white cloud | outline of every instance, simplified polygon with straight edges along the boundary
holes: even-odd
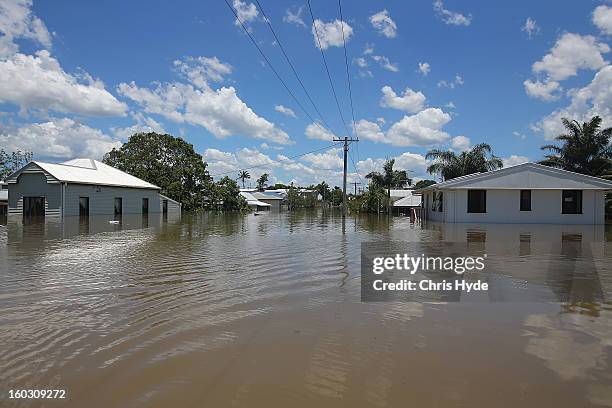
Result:
[[[3,35],[0,38],[0,58],[6,58],[18,52],[19,48],[15,41],[22,38],[34,41],[46,48],[51,48],[51,36],[42,20],[32,14],[31,10],[32,4],[32,0],[3,0],[0,4],[0,31]]]
[[[592,20],[595,25],[600,29],[602,33],[612,36],[612,7],[605,5],[597,6],[593,12]]]
[[[457,136],[451,139],[451,146],[454,150],[465,151],[470,149],[471,141],[468,137],[462,136]]]
[[[394,169],[399,170],[406,170],[411,178],[419,178],[426,177],[427,173],[426,174],[427,161],[424,156],[416,153],[405,152],[400,155],[390,158],[395,159]],[[367,158],[356,163],[357,168],[361,175],[364,176],[369,173],[375,171],[381,172],[386,159],[382,158]]]
[[[423,76],[427,76],[430,71],[430,64],[426,62],[423,63],[419,62],[418,65],[418,72],[420,72]]]
[[[275,110],[285,115],[290,117],[297,118],[297,117],[294,111],[291,109],[282,105],[275,105]]]
[[[451,101],[449,101],[445,106],[450,109],[456,109],[456,108],[455,104]]]
[[[339,154],[343,150],[340,148],[334,148],[321,153],[310,153],[303,156],[302,159],[307,162],[311,164],[316,168],[321,169],[340,169],[343,165],[343,161]]]
[[[240,26],[240,21],[246,26],[251,22],[256,20],[259,14],[256,6],[252,3],[247,3],[240,0],[233,0],[233,6],[235,10],[238,17],[235,21],[235,25]]]
[[[587,121],[596,115],[602,117],[603,121],[602,125],[604,128],[612,126],[612,65],[608,65],[600,69],[595,75],[591,83],[582,88],[573,89],[567,93],[571,96],[571,101],[568,106],[556,110],[544,118],[534,126],[534,130],[541,131],[548,141],[565,131],[560,119],[564,117],[573,120],[577,120],[581,122]]]
[[[438,108],[428,108],[413,115],[406,115],[399,121],[391,125],[385,133],[378,123],[362,120],[357,121],[355,125],[356,131],[360,138],[401,147],[416,146],[426,147],[438,145],[448,141],[449,135],[441,129],[451,120],[451,116]]]
[[[184,122],[203,127],[218,138],[223,138],[233,135],[240,135],[282,144],[291,144],[288,134],[274,125],[274,124],[259,116],[244,102],[239,98],[235,87],[222,87],[215,90],[210,87],[198,77],[198,89],[191,85],[177,82],[161,84],[157,84],[155,88],[140,88],[134,82],[119,84],[118,89],[119,93],[144,107],[145,112],[158,114],[178,123]]]
[[[512,134],[516,137],[521,138],[519,139],[524,140],[526,139],[526,135],[522,133],[517,131],[513,131]]]
[[[192,83],[199,88],[204,88],[208,86],[209,81],[218,82],[222,81],[226,75],[228,75],[232,72],[233,68],[232,66],[219,60],[217,57],[207,57],[202,56],[198,57],[186,57],[181,60],[175,60],[173,63],[176,69],[188,79]]]
[[[291,8],[287,9],[286,12],[285,16],[283,17],[283,21],[290,24],[294,24],[302,27],[307,28],[306,24],[305,23],[302,18],[302,14],[303,8],[305,6],[300,6],[298,9],[297,7],[295,12],[291,10]]]
[[[548,54],[543,57],[542,60],[535,62],[532,67],[533,72],[537,74],[546,74],[549,79],[555,81],[563,80],[576,75],[579,69],[585,69],[596,70],[608,64],[601,55],[609,52],[610,48],[607,44],[600,42],[593,36],[582,36],[578,34],[566,33],[561,36]]]
[[[331,22],[326,23],[319,19],[316,19],[313,24],[312,29],[315,45],[318,49],[320,39],[320,48],[324,50],[332,46],[339,47],[343,47],[343,34],[345,42],[348,42],[353,33],[352,27],[348,24],[337,19]],[[319,40],[317,38],[317,32],[318,36]]]
[[[114,134],[122,140],[126,140],[134,134],[137,133],[145,133],[154,132],[162,134],[165,134],[166,132],[162,125],[151,117],[145,117],[142,113],[138,112],[136,113],[132,113],[132,117],[133,117],[136,123],[131,126],[123,128],[111,128]]]
[[[422,92],[417,92],[407,87],[402,96],[398,96],[390,86],[384,86],[381,90],[383,95],[380,101],[380,106],[392,108],[412,113],[417,112],[422,110],[425,104],[426,98]]]
[[[559,93],[562,89],[559,82],[555,81],[547,81],[543,82],[537,81],[525,80],[523,84],[524,84],[525,90],[528,96],[545,101],[554,101],[559,99],[560,95]]]
[[[509,167],[524,163],[529,162],[529,158],[525,156],[517,155],[511,155],[510,157],[502,158],[503,166],[505,167]]]
[[[9,102],[17,104],[23,109],[32,108],[97,116],[117,116],[124,115],[127,109],[127,105],[119,101],[106,90],[103,83],[86,74],[76,76],[66,73],[55,58],[51,57],[47,50],[40,50],[34,55],[15,54],[8,59],[0,62],[0,102]]]
[[[315,139],[328,141],[332,142],[332,139],[336,137],[333,133],[326,129],[321,126],[314,123],[311,123],[306,127],[305,134],[309,139]]]
[[[434,0],[433,4],[433,8],[435,12],[438,17],[447,24],[454,25],[460,25],[469,26],[472,19],[472,15],[464,15],[460,13],[451,11],[444,8],[443,0]]]
[[[460,86],[464,84],[464,80],[458,73],[452,81],[441,80],[437,83],[437,87],[441,88],[443,87],[451,89],[455,89],[458,86]]]
[[[372,59],[377,62],[378,62],[381,67],[386,70],[393,72],[398,72],[399,68],[397,64],[395,63],[391,63],[388,57],[379,55],[372,55]]]
[[[369,43],[366,43],[363,53],[365,55],[369,55],[373,54],[374,50],[374,45]]]
[[[122,145],[120,141],[112,138],[99,130],[92,128],[68,118],[54,119],[49,122],[28,124],[15,129],[0,129],[0,145],[12,150],[32,151],[37,158],[68,159],[78,157],[100,159],[107,152]]]
[[[430,146],[442,143],[447,141],[449,137],[447,133],[441,130],[451,119],[450,115],[437,108],[428,108],[412,116],[404,116],[402,119],[391,126],[387,133],[387,137],[390,143],[396,146]]]
[[[388,38],[395,38],[397,35],[397,26],[395,22],[390,18],[388,11],[385,9],[381,11],[371,16],[370,16],[369,20],[375,30],[376,30],[383,35]]]
[[[524,24],[521,28],[521,31],[527,33],[529,39],[533,38],[533,36],[538,34],[540,32],[540,28],[537,24],[535,20],[528,16]]]
[[[368,65],[368,64],[365,58],[361,57],[358,57],[353,59],[353,63],[357,65],[358,67],[363,68],[367,67]]]

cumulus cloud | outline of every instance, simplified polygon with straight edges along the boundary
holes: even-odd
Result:
[[[336,137],[333,133],[326,129],[321,126],[314,123],[310,123],[305,130],[305,135],[310,139],[315,139],[328,141],[332,142],[332,139]]]
[[[611,49],[607,44],[600,42],[593,36],[588,35],[584,36],[572,33],[564,33],[557,41],[549,53],[544,56],[541,60],[534,63],[532,67],[533,72],[537,74],[545,74],[550,80],[557,81],[563,80],[576,75],[579,69],[586,69],[595,70],[599,69],[607,64],[602,54],[608,53]]]
[[[31,12],[32,0],[5,0],[0,3],[0,31],[3,35],[0,38],[0,58],[7,58],[19,51],[19,47],[14,41],[18,39],[29,39],[47,48],[51,48],[51,36],[43,21]]]
[[[399,68],[397,64],[395,63],[390,62],[389,58],[385,56],[379,55],[372,55],[372,59],[378,63],[384,69],[393,72],[398,72]]]
[[[34,55],[15,54],[8,59],[0,62],[0,102],[10,102],[18,105],[23,109],[33,108],[68,113],[73,113],[96,116],[117,116],[124,115],[127,110],[127,105],[119,101],[110,93],[106,90],[102,82],[86,74],[74,75],[69,74],[64,71],[57,60],[51,56],[47,50],[40,50]]]
[[[397,35],[397,27],[396,23],[392,20],[387,10],[385,9],[381,11],[371,16],[370,16],[369,20],[372,25],[376,31],[388,38],[395,38]]]
[[[238,17],[235,21],[235,25],[240,26],[241,22],[247,26],[251,22],[257,20],[259,14],[256,6],[252,3],[247,3],[243,1],[239,0],[233,0],[233,6]]]
[[[395,159],[394,169],[399,170],[406,170],[409,174],[411,178],[420,178],[427,177],[426,169],[427,165],[427,161],[424,156],[416,153],[405,152],[400,155],[390,158]],[[355,163],[360,174],[364,175],[374,171],[382,171],[386,159],[382,158],[368,158]]]
[[[286,10],[285,16],[283,17],[283,21],[287,23],[296,25],[304,28],[308,28],[302,18],[303,6],[298,7],[300,8],[295,8],[294,11],[290,8]]]
[[[461,151],[465,151],[470,149],[471,140],[467,137],[463,136],[457,136],[451,139],[451,147],[455,150]]]
[[[550,140],[565,131],[560,119],[564,117],[582,122],[590,120],[595,115],[602,117],[603,121],[602,127],[608,127],[612,126],[612,65],[607,65],[599,70],[595,75],[591,83],[581,88],[573,89],[568,92],[571,98],[569,105],[554,111],[540,121],[534,126],[534,130],[541,131],[546,139]]]
[[[444,8],[443,0],[435,0],[433,3],[433,8],[438,18],[440,18],[445,24],[452,25],[461,25],[468,26],[471,24],[472,16],[470,15],[466,15],[456,12],[454,12]]]
[[[528,16],[524,24],[521,28],[521,31],[525,32],[530,40],[533,36],[537,35],[540,31],[540,28],[537,24],[535,20]]]
[[[32,151],[37,158],[66,159],[79,157],[101,159],[103,155],[114,148],[119,148],[123,143],[105,134],[101,131],[77,122],[70,118],[54,119],[49,122],[28,124],[14,129],[0,129],[0,145],[12,150]]]
[[[460,86],[464,84],[464,80],[461,76],[457,74],[454,79],[449,81],[445,80],[441,80],[437,83],[437,87],[441,88],[445,88],[454,89],[458,86]]]
[[[517,155],[511,155],[511,156],[504,158],[502,158],[503,166],[505,167],[509,167],[529,162],[529,158],[525,156]]]
[[[275,111],[279,112],[285,115],[290,117],[297,118],[297,117],[294,111],[291,109],[282,105],[275,105]]]
[[[366,139],[375,142],[385,143],[400,147],[418,146],[423,147],[430,147],[444,143],[449,140],[449,135],[441,129],[450,122],[451,116],[438,108],[427,108],[413,115],[406,115],[400,120],[392,124],[386,132],[381,127],[378,123],[362,120],[355,122],[356,131],[360,138]]]
[[[192,83],[199,88],[204,88],[208,86],[209,82],[219,82],[223,80],[225,76],[230,74],[234,70],[232,66],[219,60],[216,56],[212,57],[198,56],[200,57],[186,57],[181,60],[175,60],[173,63],[176,69],[188,79]]]
[[[380,107],[387,107],[412,113],[417,112],[422,110],[425,104],[426,98],[422,92],[414,91],[408,87],[400,97],[394,92],[392,88],[388,86],[384,86],[381,90],[383,95],[380,101]]]
[[[187,84],[179,82],[156,84],[153,88],[139,87],[134,82],[118,84],[118,92],[143,107],[145,112],[161,115],[166,118],[178,123],[187,123],[203,127],[215,136],[221,138],[238,135],[259,139],[281,144],[291,144],[288,134],[277,127],[272,123],[256,114],[238,95],[234,87],[222,87],[218,89],[211,88],[207,83],[207,79],[214,79],[215,75],[222,75],[229,70],[228,66],[215,59],[208,59],[215,68],[210,71],[210,64],[205,64],[202,69],[201,59],[194,65],[179,63],[179,69],[184,72],[191,83]],[[196,67],[192,71],[189,67]]]
[[[338,169],[342,168],[343,164],[343,159],[338,155],[342,152],[342,148],[334,148],[321,153],[310,153],[303,156],[302,159],[307,162],[314,166],[314,168],[325,169]]]
[[[423,76],[427,76],[430,71],[430,64],[426,62],[421,63],[420,61],[418,64],[418,72],[420,72]]]
[[[147,117],[140,112],[136,112],[131,115],[135,121],[134,125],[122,128],[116,127],[110,128],[116,136],[122,140],[126,140],[134,134],[137,133],[145,133],[154,132],[162,134],[166,133],[166,132],[162,125],[154,119],[150,117]]]
[[[315,44],[318,48],[320,40],[320,48],[324,50],[328,49],[330,47],[343,47],[343,34],[347,43],[354,33],[352,27],[348,24],[337,19],[331,22],[326,23],[319,19],[316,19],[313,24],[312,28],[312,32]]]
[[[560,97],[559,91],[563,90],[559,82],[551,80],[543,82],[537,81],[525,80],[523,83],[528,96],[548,102],[558,100]]]
[[[610,35],[612,36],[612,7],[605,5],[600,5],[593,10],[592,20],[595,25],[600,29],[603,34]]]

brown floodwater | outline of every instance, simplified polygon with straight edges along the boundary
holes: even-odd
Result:
[[[363,216],[345,218],[316,211],[254,215],[208,214],[171,220],[126,218],[118,226],[105,219],[24,224],[10,219],[0,226],[0,403],[4,407],[348,407],[612,407],[612,226],[480,225],[411,224],[407,217]],[[460,298],[453,302],[361,302],[361,243],[424,243],[441,241],[468,242],[486,251],[494,267],[495,296],[485,299]],[[9,400],[9,391],[23,389],[66,389],[64,400]]]

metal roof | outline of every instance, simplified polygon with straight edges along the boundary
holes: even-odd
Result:
[[[0,190],[0,201],[8,201],[8,190]]]
[[[270,207],[271,205],[267,203],[258,200],[250,193],[249,192],[241,191],[240,193],[246,200],[248,205],[251,206],[255,206]]]
[[[422,196],[420,195],[414,195],[412,194],[410,195],[402,198],[394,202],[393,205],[395,207],[417,207],[421,206]]]
[[[7,180],[15,182],[18,175],[25,169],[33,163],[49,174],[58,181],[62,182],[80,184],[86,184],[150,189],[161,189],[159,187],[105,164],[96,160],[90,159],[75,159],[57,164],[34,161],[10,176]]]
[[[525,163],[488,172],[472,174],[455,178],[420,189],[420,191],[426,191],[444,189],[569,189],[612,190],[612,181],[534,163]]]
[[[270,192],[264,191],[265,192],[256,191],[251,193],[249,194],[251,194],[256,198],[254,199],[262,200],[260,199],[271,200],[283,200],[284,197],[279,193],[274,192]]]

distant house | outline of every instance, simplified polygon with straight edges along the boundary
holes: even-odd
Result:
[[[8,185],[4,182],[0,182],[0,217],[4,217],[7,215],[8,211]]]
[[[405,191],[408,193],[400,198],[393,201],[393,208],[393,212],[397,214],[411,215],[411,210],[413,209],[420,208],[422,204],[422,197],[420,193],[413,190],[394,190],[397,191]]]
[[[244,197],[247,202],[247,205],[252,209],[256,211],[263,211],[270,210],[271,206],[270,204],[261,201],[254,197],[254,196],[251,192],[241,191],[240,194]]]
[[[15,215],[30,217],[57,216],[62,217],[75,216],[108,215],[119,217],[125,214],[173,213],[180,212],[180,204],[160,194],[160,188],[147,182],[98,161],[89,159],[77,159],[58,164],[33,161],[11,175],[5,180],[8,184],[8,217]]]
[[[452,179],[422,189],[424,214],[425,218],[434,221],[468,223],[535,223],[558,224],[603,224],[605,220],[605,194],[612,190],[612,182],[602,179],[532,163],[526,163],[485,173],[478,173]]]

